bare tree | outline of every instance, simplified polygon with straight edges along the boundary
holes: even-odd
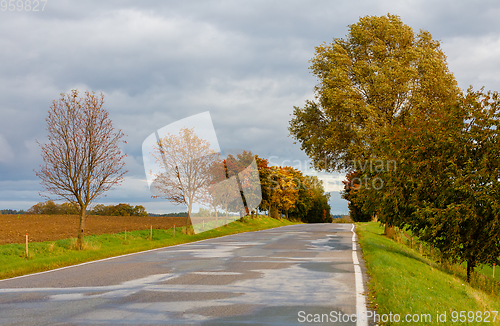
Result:
[[[200,200],[201,203],[210,208],[214,210],[215,214],[216,222],[217,226],[218,214],[218,208],[222,208],[221,202],[219,198],[220,194],[218,187],[220,183],[226,180],[226,175],[224,161],[222,160],[212,160],[210,168],[209,166],[210,178],[209,185],[202,190],[202,194]]]
[[[78,90],[73,90],[66,94],[62,94],[60,99],[51,104],[47,120],[48,142],[40,145],[44,163],[36,173],[46,191],[71,202],[76,202],[80,211],[80,220],[78,232],[78,248],[82,247],[87,207],[97,198],[114,186],[122,182],[125,172],[123,159],[126,155],[121,152],[119,145],[122,141],[123,132],[114,128],[107,112],[103,107],[105,97],[102,93],[96,96],[94,92],[86,92],[81,99],[78,95]]]
[[[224,178],[212,183],[205,191],[205,195],[202,200],[202,203],[207,205],[215,210],[216,221],[218,218],[218,208],[220,208],[226,212],[226,218],[229,214],[231,203],[232,205],[233,211],[241,211],[245,209],[241,198],[240,189],[238,186],[238,181],[235,176],[228,178],[224,177]],[[222,161],[222,166],[224,169],[224,161]]]
[[[153,180],[152,187],[155,197],[159,197],[164,198],[176,204],[185,204],[188,209],[188,215],[186,221],[186,225],[190,231],[192,225],[191,218],[192,207],[195,202],[202,202],[206,193],[206,189],[210,186],[214,176],[211,172],[212,165],[219,160],[219,156],[217,152],[210,148],[210,143],[206,140],[199,138],[194,131],[194,128],[182,128],[177,136],[169,134],[159,140],[153,149],[153,156],[163,172],[155,174],[153,173]]]

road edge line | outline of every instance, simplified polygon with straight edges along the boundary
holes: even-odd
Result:
[[[357,245],[355,229],[355,225],[352,224],[351,232],[353,233],[352,238],[352,254],[354,269],[355,280],[356,296],[356,317],[357,315],[356,324],[358,326],[367,326],[367,316],[366,299],[364,293],[363,277],[357,253]]]

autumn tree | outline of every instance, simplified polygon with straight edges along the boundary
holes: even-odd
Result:
[[[295,107],[289,128],[291,134],[301,145],[302,150],[311,158],[313,165],[317,170],[347,172],[359,170],[359,165],[375,159],[385,160],[385,157],[374,155],[373,151],[381,134],[396,126],[409,126],[410,117],[417,113],[425,117],[453,104],[457,101],[460,91],[453,75],[448,69],[445,56],[438,41],[434,40],[429,32],[421,31],[417,34],[396,15],[363,17],[355,24],[349,26],[346,38],[335,38],[331,43],[318,46],[310,68],[319,81],[315,88],[316,100],[308,100],[303,108]]]
[[[497,93],[469,90],[459,102],[434,116],[426,117],[413,117],[410,128],[397,128],[393,133],[384,135],[379,148],[398,162],[398,173],[384,171],[378,175],[387,183],[380,195],[371,199],[372,203],[377,202],[382,203],[379,208],[388,207],[388,211],[381,212],[394,220],[395,225],[411,229],[420,239],[438,248],[445,257],[453,262],[467,262],[467,280],[470,281],[471,274],[478,264],[498,264],[500,253],[500,204],[498,200],[500,192],[500,134],[500,97]]]
[[[318,180],[317,177],[312,177],[303,175],[301,171],[294,169],[292,173],[293,177],[293,181],[298,192],[297,197],[294,203],[293,207],[290,208],[287,214],[289,219],[301,220],[305,222],[308,215],[311,209],[314,204],[313,199],[312,186],[313,180]]]
[[[219,208],[226,212],[226,216],[229,216],[230,206],[237,211],[241,211],[245,208],[241,199],[242,197],[236,176],[228,177],[227,164],[226,160],[214,160],[209,167],[209,173],[210,179],[208,187],[203,187],[200,202],[211,208],[215,211],[216,221],[218,218],[218,210]],[[239,206],[234,204],[235,200],[239,202]]]
[[[271,172],[269,167],[269,163],[266,159],[256,156],[256,159],[259,175],[261,187],[261,201],[258,207],[259,211],[267,211],[267,215],[270,216],[270,200],[271,182],[269,177]]]
[[[352,171],[347,173],[345,182],[343,180],[344,188],[341,194],[342,198],[348,201],[348,206],[351,219],[356,222],[366,222],[371,220],[371,215],[363,211],[363,206],[364,200],[363,196],[358,194],[363,183],[362,175],[362,171]]]
[[[197,136],[194,128],[182,128],[177,136],[169,133],[158,141],[154,147],[152,154],[163,172],[157,173],[153,175],[154,179],[152,186],[153,191],[156,195],[154,197],[164,198],[175,204],[185,204],[188,209],[188,214],[186,220],[186,225],[188,228],[188,232],[192,232],[191,214],[194,203],[199,203],[203,202],[205,191],[212,183],[213,179],[211,172],[211,168],[215,162],[220,162],[219,154],[215,150],[211,149],[209,142]]]
[[[370,158],[372,146],[380,131],[393,125],[404,125],[408,123],[408,117],[415,112],[429,112],[438,110],[456,100],[459,92],[455,79],[448,69],[445,57],[438,41],[434,40],[429,32],[425,31],[416,34],[396,16],[388,14],[387,16],[368,16],[361,18],[359,22],[349,26],[349,32],[346,38],[335,38],[332,43],[318,46],[310,68],[319,81],[315,88],[317,101],[308,100],[303,108],[295,107],[289,129],[291,134],[299,143],[318,170],[333,171],[352,170],[357,160]]]
[[[258,207],[262,199],[261,186],[261,182],[256,156],[249,151],[237,151],[232,153],[228,153],[227,158],[224,160],[226,172],[228,178],[235,178],[240,194],[241,200],[235,200],[232,204],[233,211],[240,211],[241,216],[250,214],[250,210]],[[241,201],[243,205],[243,209],[240,209],[241,205]]]
[[[280,167],[270,166],[270,172],[268,175],[268,179],[270,182],[268,190],[268,204],[271,217],[279,217],[284,214],[288,215],[289,210],[294,207],[299,195],[299,191],[298,186],[294,179],[294,172],[298,172],[296,170],[290,167]]]
[[[270,166],[268,161],[255,155],[255,159],[260,179],[261,195],[262,199],[258,208],[262,211],[267,211],[268,216],[277,217],[283,214],[290,219],[301,220],[306,223],[325,222],[331,222],[330,205],[328,204],[329,196],[325,191],[321,180],[314,176],[306,176],[300,171],[291,167]]]
[[[308,223],[332,223],[332,217],[330,212],[331,208],[329,202],[330,197],[330,193],[326,193],[323,186],[323,181],[319,179],[315,176],[306,176],[305,180],[311,203],[306,215],[302,220],[303,222]]]
[[[104,95],[87,92],[80,98],[77,90],[73,90],[65,94],[61,94],[61,98],[53,102],[46,118],[48,133],[48,139],[46,143],[39,143],[44,163],[36,173],[46,191],[60,198],[76,203],[79,209],[80,221],[78,231],[78,247],[82,248],[87,208],[98,198],[113,187],[122,181],[125,173],[123,160],[125,156],[119,146],[123,141],[124,133],[114,128],[108,113],[104,108]]]
[[[325,192],[322,180],[315,176],[311,176],[303,175],[300,171],[296,170],[294,172],[294,182],[298,191],[298,196],[288,213],[289,218],[293,218],[298,219],[305,223],[329,223],[333,221],[330,212],[331,208],[329,204],[330,194]]]

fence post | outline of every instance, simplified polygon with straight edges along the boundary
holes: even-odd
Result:
[[[26,233],[26,255],[27,259],[29,257],[28,244],[28,233]]]
[[[174,223],[173,232],[173,237],[175,237],[175,225]]]
[[[150,240],[152,240],[152,225],[151,223],[150,230]]]

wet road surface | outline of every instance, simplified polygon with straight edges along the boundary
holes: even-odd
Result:
[[[351,318],[346,322],[346,314],[351,315],[364,310],[364,298],[356,294],[364,291],[359,278],[365,279],[360,252],[352,232],[352,224],[303,224],[262,231],[234,235],[119,257],[29,276],[0,281],[0,324],[13,325],[277,325],[335,325],[335,316],[345,319],[341,325],[356,325]]]

